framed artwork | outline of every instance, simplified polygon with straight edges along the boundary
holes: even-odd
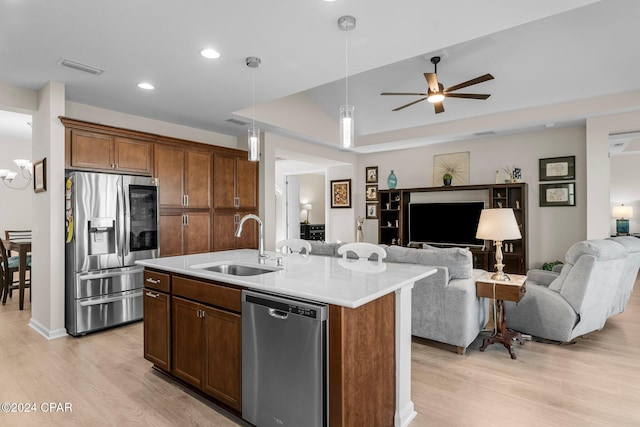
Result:
[[[438,186],[443,184],[443,176],[447,173],[451,174],[452,178],[451,185],[468,185],[470,181],[470,152],[460,152],[456,153],[434,155],[433,178],[433,186]]]
[[[575,206],[575,182],[569,183],[540,184],[540,207],[561,206]]]
[[[559,157],[539,159],[539,181],[550,181],[575,180],[575,156],[567,156],[565,157]]]
[[[370,166],[372,167],[367,167],[365,168],[366,172],[366,183],[378,183],[378,167],[376,166]]]
[[[367,185],[366,186],[366,193],[365,198],[367,202],[372,201],[378,201],[378,185],[376,184],[369,184]]]
[[[37,161],[33,164],[33,175],[34,193],[46,192],[46,158],[41,159],[43,160]]]
[[[351,179],[346,179],[344,180],[333,180],[330,182],[331,186],[331,208],[351,208],[351,193],[350,189],[351,185]]]
[[[376,203],[366,203],[366,219],[378,219],[378,204]]]

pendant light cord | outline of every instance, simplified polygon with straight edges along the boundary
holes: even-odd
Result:
[[[345,34],[345,105],[348,105],[348,31],[346,31]]]
[[[255,71],[253,71],[252,74],[252,126],[255,130]]]

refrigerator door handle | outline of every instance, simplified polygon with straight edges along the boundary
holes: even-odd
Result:
[[[113,302],[127,299],[131,299],[139,297],[143,295],[142,290],[133,294],[119,296],[113,297],[102,298],[98,300],[86,301],[80,302],[80,306],[91,306],[96,305],[107,304]]]
[[[139,268],[136,268],[128,270],[122,270],[118,269],[117,271],[111,271],[103,273],[95,274],[81,274],[77,277],[80,281],[97,279],[115,277],[126,275],[131,275],[139,273],[143,270],[143,266]]]
[[[130,223],[131,219],[129,201],[129,185],[125,181],[123,177],[120,177],[121,186],[118,194],[122,201],[119,205],[118,212],[122,227],[123,232],[120,233],[121,245],[121,255],[124,266],[125,264],[124,260],[128,254],[129,256],[130,234]]]

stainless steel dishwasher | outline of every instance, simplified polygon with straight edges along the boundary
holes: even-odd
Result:
[[[326,427],[328,422],[327,408],[327,306],[319,303],[289,298],[251,291],[242,291],[242,417],[258,427],[279,426],[291,426]]]

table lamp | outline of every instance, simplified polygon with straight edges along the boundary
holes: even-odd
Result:
[[[303,204],[302,207],[305,211],[306,210],[307,217],[306,220],[306,224],[309,224],[309,214],[312,209],[312,204],[306,203],[308,204]]]
[[[497,208],[495,209],[482,209],[477,230],[476,238],[486,240],[491,240],[495,242],[496,273],[491,276],[491,280],[509,281],[510,277],[503,272],[504,263],[503,265],[502,242],[505,240],[513,240],[522,238],[520,230],[512,208]]]
[[[633,207],[622,204],[614,206],[613,211],[613,215],[616,219],[616,235],[629,235],[629,218],[633,217]]]

